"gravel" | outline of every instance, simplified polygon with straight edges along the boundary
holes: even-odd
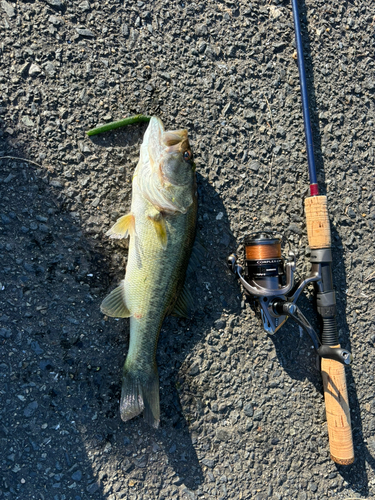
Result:
[[[334,279],[337,292],[339,334],[342,345],[353,352],[355,360],[347,375],[356,457],[353,467],[337,467],[329,458],[322,385],[309,339],[291,322],[270,338],[226,268],[226,258],[233,250],[242,255],[242,238],[247,231],[272,230],[283,236],[283,254],[297,253],[299,277],[307,273],[310,267],[303,204],[309,183],[290,2],[278,0],[201,2],[61,1],[0,2],[0,154],[26,160],[0,159],[0,445],[0,499],[84,500],[89,499],[317,499],[375,498],[375,413],[374,386],[375,325],[373,309],[368,300],[375,296],[374,265],[374,35],[375,4],[359,2],[309,1],[301,6],[315,151],[321,190],[327,194],[333,235]],[[192,320],[166,318],[157,347],[161,397],[161,428],[150,430],[139,417],[123,424],[119,416],[120,379],[128,342],[128,321],[105,320],[98,309],[102,299],[123,276],[128,243],[108,240],[104,232],[129,208],[131,183],[145,124],[88,139],[84,132],[93,126],[140,112],[160,116],[169,129],[187,127],[198,167],[199,231],[208,251],[205,262],[186,279],[197,303]],[[315,322],[310,291],[300,301],[305,315]]]

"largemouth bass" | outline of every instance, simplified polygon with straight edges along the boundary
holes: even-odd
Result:
[[[156,351],[159,334],[165,315],[172,313],[185,315],[189,294],[184,286],[185,276],[192,250],[196,230],[197,202],[195,168],[186,130],[166,131],[160,119],[152,117],[146,131],[140,152],[140,158],[133,177],[131,211],[119,219],[106,234],[113,238],[124,238],[130,236],[129,251],[125,277],[121,284],[106,297],[101,305],[101,312],[112,317],[130,317],[130,337],[129,348],[123,370],[122,389],[120,408],[121,417],[125,422],[144,411],[145,421],[158,428],[160,417],[159,392],[159,381],[156,360]]]

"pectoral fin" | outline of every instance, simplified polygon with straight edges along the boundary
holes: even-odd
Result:
[[[171,315],[190,319],[194,303],[192,296],[189,289],[187,287],[186,282],[175,304]]]
[[[147,214],[147,218],[151,221],[155,229],[157,237],[161,244],[163,249],[166,249],[168,240],[167,231],[165,220],[162,213],[155,209],[151,211]]]
[[[110,293],[103,301],[100,307],[102,313],[110,317],[115,317],[124,318],[132,316],[132,314],[127,307],[125,303],[124,282],[120,282],[122,283]]]
[[[105,234],[111,238],[118,239],[126,238],[129,234],[134,236],[135,228],[135,218],[133,214],[129,213],[117,220],[114,226]]]

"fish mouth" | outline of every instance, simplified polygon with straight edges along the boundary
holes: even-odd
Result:
[[[166,147],[166,152],[169,153],[179,152],[183,152],[190,148],[188,138],[188,133],[186,129],[174,131],[168,131],[164,132],[162,139]]]
[[[144,137],[144,141],[147,145],[148,153],[150,158],[153,163],[157,162],[163,152],[171,153],[176,152],[183,152],[190,148],[188,137],[188,133],[186,129],[166,131],[163,123],[160,118],[153,116],[150,121]]]

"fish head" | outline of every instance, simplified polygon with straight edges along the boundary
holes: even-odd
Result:
[[[187,130],[165,131],[162,121],[156,117],[152,117],[145,135],[141,150],[141,161],[142,169],[141,180],[143,195],[160,210],[171,213],[176,212],[185,213],[194,201],[196,189],[195,168],[192,151],[189,143]]]

